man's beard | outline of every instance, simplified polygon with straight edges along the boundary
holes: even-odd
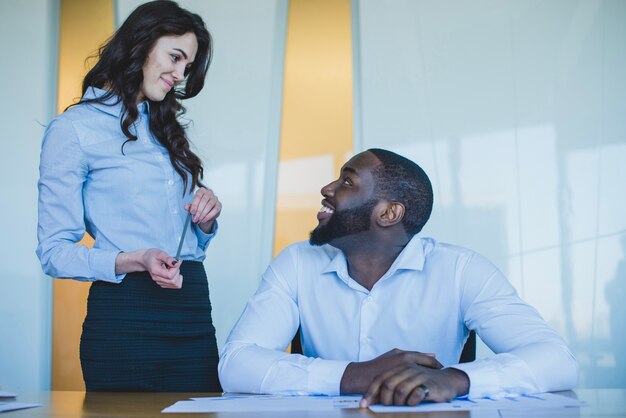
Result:
[[[358,207],[334,212],[332,216],[325,225],[320,225],[311,232],[309,241],[311,245],[319,246],[329,243],[335,239],[364,232],[370,230],[371,216],[374,208],[379,201],[376,199],[371,199]]]

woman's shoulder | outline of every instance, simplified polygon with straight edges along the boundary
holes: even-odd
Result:
[[[47,126],[46,132],[62,130],[65,131],[71,131],[75,130],[75,125],[93,119],[93,112],[85,103],[80,103],[70,107],[52,119]]]
[[[51,125],[56,125],[74,129],[78,135],[93,132],[98,132],[101,134],[108,132],[111,134],[119,130],[119,110],[110,105],[97,102],[80,102],[73,105],[57,116],[51,121]]]
[[[103,119],[107,120],[111,118],[118,119],[122,111],[122,104],[117,96],[107,96],[107,91],[93,87],[89,87],[79,102],[71,105],[55,119],[65,120],[71,123],[76,123],[87,120],[92,121],[95,119]]]

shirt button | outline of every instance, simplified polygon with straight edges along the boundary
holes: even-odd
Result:
[[[168,182],[168,186],[169,184],[170,186],[174,184],[174,180],[170,179]]]
[[[161,155],[158,155],[157,158],[160,162],[161,161],[165,158]]]

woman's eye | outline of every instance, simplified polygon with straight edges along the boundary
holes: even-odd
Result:
[[[178,55],[174,54],[170,54],[171,59],[173,62],[177,62],[180,58]]]

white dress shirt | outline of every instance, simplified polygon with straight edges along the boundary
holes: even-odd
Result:
[[[258,290],[251,298],[222,350],[219,366],[220,379],[225,392],[339,394],[342,374],[349,363],[370,360],[394,348],[435,354],[440,363],[465,371],[470,379],[470,398],[572,389],[577,380],[578,364],[563,340],[541,317],[537,311],[519,298],[515,290],[500,271],[485,258],[470,250],[415,236],[396,259],[390,268],[369,291],[349,276],[344,253],[329,245],[315,247],[303,242],[289,246],[274,259],[264,274]],[[457,364],[469,330],[474,330],[496,355],[470,363]],[[284,352],[300,325],[304,355],[290,354]]]

